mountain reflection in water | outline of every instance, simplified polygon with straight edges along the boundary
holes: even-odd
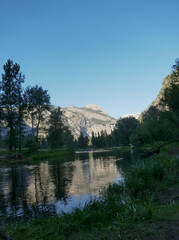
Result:
[[[79,206],[83,207],[84,203],[93,196],[98,196],[100,190],[117,179],[122,181],[124,174],[135,159],[135,156],[129,153],[122,152],[117,156],[110,153],[91,153],[79,154],[61,163],[58,159],[54,160],[45,161],[35,165],[14,164],[9,167],[0,167],[0,216],[9,217],[16,217],[21,216],[26,217],[50,215],[58,214],[63,211],[67,212],[71,211],[74,207]]]

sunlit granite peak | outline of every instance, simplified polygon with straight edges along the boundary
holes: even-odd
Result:
[[[91,109],[95,111],[100,111],[106,114],[105,112],[99,105],[95,104],[89,104],[83,107],[84,108]]]
[[[113,118],[106,113],[101,107],[96,104],[90,104],[85,106],[80,108],[81,107],[69,106],[71,107],[62,108],[63,113],[65,122],[69,127],[76,139],[80,134],[80,132],[82,132],[84,136],[91,136],[93,131],[96,134],[100,133],[102,130],[107,132],[109,135],[114,128],[116,121],[117,120]]]

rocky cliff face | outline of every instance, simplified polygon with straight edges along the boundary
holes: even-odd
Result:
[[[166,78],[165,77],[162,83],[161,88],[156,98],[144,111],[140,114],[139,119],[141,119],[143,113],[147,111],[151,106],[154,106],[161,110],[162,108],[159,104],[164,94],[164,90],[169,86],[172,80],[171,75],[167,75]]]
[[[134,118],[138,119],[140,115],[140,113],[136,113],[134,114],[126,114],[121,117],[122,118],[134,117]]]
[[[82,132],[84,136],[91,136],[93,132],[97,134],[97,133],[103,131],[101,130],[105,130],[109,135],[114,128],[116,121],[116,120],[111,117],[106,113],[104,111],[101,107],[95,104],[89,104],[91,105],[87,105],[84,107],[80,108],[73,106],[71,106],[66,108],[62,108],[65,124],[68,125],[73,134],[76,138],[80,135],[80,132]]]
[[[161,89],[155,100],[154,100],[150,106],[153,105],[151,106],[156,106],[160,103],[161,99],[162,98],[164,94],[164,91],[167,87],[168,89],[168,87],[172,81],[171,75],[169,75],[163,80],[162,84]]]
[[[167,75],[166,78],[165,77],[162,83],[161,88],[155,100],[140,114],[138,118],[140,122],[141,118],[142,120],[142,115],[152,106],[154,106],[158,108],[160,110],[164,110],[164,109],[166,110],[167,108],[163,106],[160,105],[160,102],[164,95],[164,93],[165,89],[169,87],[170,83],[173,81],[171,75]]]
[[[142,114],[146,112],[151,106],[154,106],[161,110],[162,109],[164,108],[159,105],[159,104],[164,94],[164,91],[167,87],[168,89],[168,87],[172,81],[171,75],[167,75],[165,79],[163,80],[161,88],[156,98],[144,111],[140,113],[130,114],[126,114],[123,116],[121,117],[123,118],[130,117],[130,116],[134,117],[140,121],[141,121],[142,117]]]

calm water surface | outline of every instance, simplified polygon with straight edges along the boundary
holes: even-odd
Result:
[[[37,164],[29,165],[21,164],[16,164],[0,167],[0,216],[9,217],[20,217],[18,216],[28,217],[60,214],[62,211],[67,212],[71,211],[75,207],[83,207],[86,201],[93,197],[99,196],[99,191],[110,183],[117,181],[123,181],[126,173],[134,161],[138,158],[137,154],[126,152],[122,152],[117,155],[110,153],[94,153],[90,152],[76,155],[70,159],[66,159],[60,163],[60,160],[46,160]]]

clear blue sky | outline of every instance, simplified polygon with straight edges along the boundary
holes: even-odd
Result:
[[[171,67],[179,54],[179,0],[173,0],[61,0],[0,0],[0,72],[3,73],[3,66],[9,58],[21,65],[21,71],[27,76],[24,86],[37,84],[49,90],[52,104],[64,107],[72,105],[80,107],[94,103],[99,105],[112,116],[117,118],[127,113],[134,113],[142,111],[155,99],[160,89],[163,78],[171,72]]]

